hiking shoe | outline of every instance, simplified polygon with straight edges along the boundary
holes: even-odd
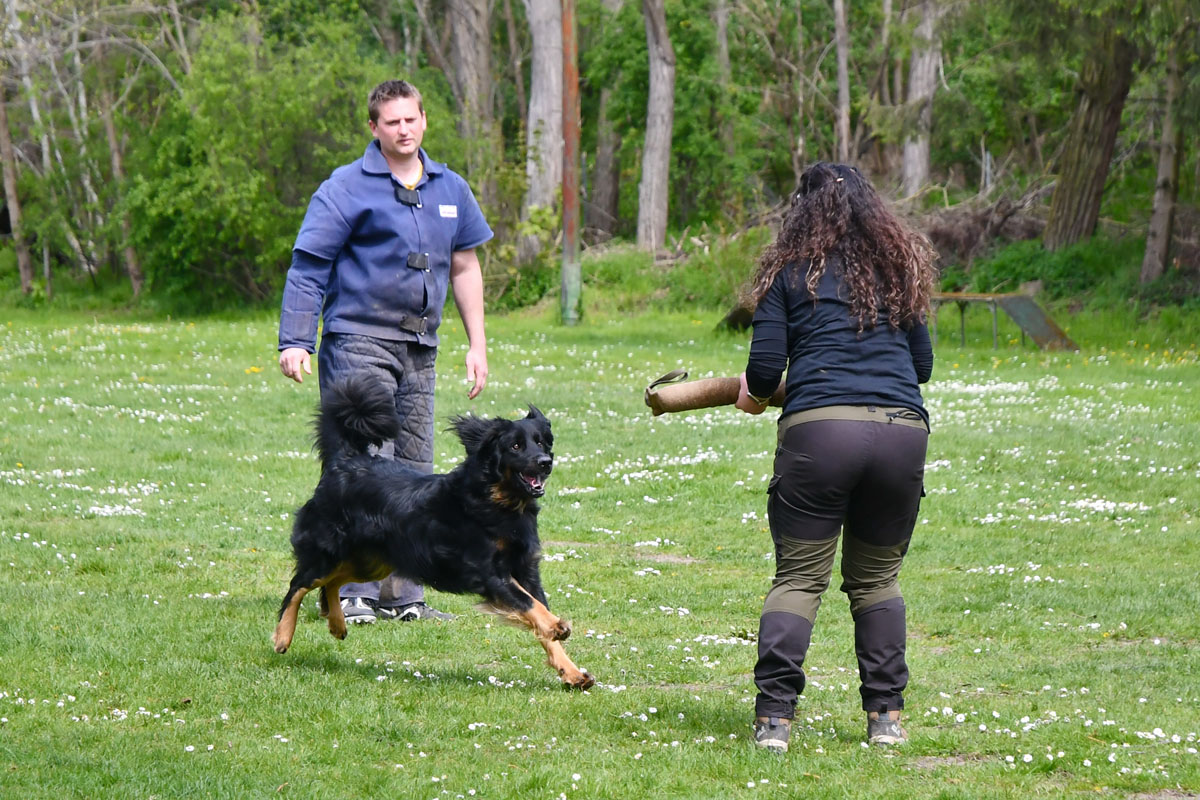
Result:
[[[869,743],[884,746],[901,745],[907,742],[907,734],[900,724],[900,711],[892,710],[883,715],[878,712],[872,712],[868,713],[867,739]]]
[[[786,753],[788,749],[788,742],[790,734],[791,721],[775,717],[771,717],[764,720],[756,720],[754,724],[754,736],[756,746],[776,753]]]
[[[428,605],[422,601],[403,606],[397,607],[378,608],[377,613],[385,619],[394,619],[404,622],[428,619],[446,621],[455,619],[456,615],[438,610]]]
[[[343,598],[340,603],[343,615],[347,624],[370,624],[376,622],[376,611],[372,604],[364,598],[360,597]]]

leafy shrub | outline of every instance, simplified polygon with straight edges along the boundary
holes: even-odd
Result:
[[[729,308],[737,301],[741,292],[753,276],[759,256],[773,236],[767,227],[757,227],[735,237],[719,239],[715,244],[699,247],[671,269],[667,285],[666,305],[674,310],[698,306],[706,308]]]
[[[732,238],[719,238],[708,244],[690,244],[691,249],[671,264],[656,264],[651,254],[626,245],[609,247],[586,254],[583,265],[583,278],[589,306],[611,306],[620,311],[638,311],[653,307],[665,310],[678,310],[699,308],[728,310],[738,299],[741,291],[750,279],[763,246],[770,240],[771,232],[766,228],[756,228]]]
[[[980,292],[1017,292],[1023,283],[1040,280],[1047,296],[1053,299],[1085,301],[1110,301],[1129,296],[1136,290],[1136,281],[1145,242],[1136,238],[1110,239],[1097,236],[1087,241],[1052,252],[1044,249],[1040,241],[1033,240],[1014,243],[1001,249],[992,255],[975,261],[967,277],[969,290]],[[948,275],[943,274],[943,286]]]
[[[310,195],[334,168],[360,156],[368,138],[365,128],[365,92],[382,71],[357,52],[358,35],[344,22],[314,29],[302,47],[290,48],[263,36],[252,16],[223,16],[205,26],[193,53],[193,68],[168,104],[162,124],[142,137],[129,162],[134,178],[129,199],[134,238],[154,294],[166,303],[203,311],[234,303],[266,301],[277,294],[290,263],[290,252]]]
[[[589,306],[609,306],[623,312],[643,310],[655,296],[659,295],[663,282],[662,271],[655,268],[653,257],[649,253],[638,250],[630,245],[619,245],[585,253],[582,260],[582,276],[585,294],[585,303]]]

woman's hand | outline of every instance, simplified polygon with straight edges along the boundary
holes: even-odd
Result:
[[[750,396],[748,391],[745,372],[739,376],[739,392],[735,407],[749,414],[756,415],[763,413],[767,406],[766,402],[761,404]]]

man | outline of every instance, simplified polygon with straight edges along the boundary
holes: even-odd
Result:
[[[368,96],[369,128],[374,138],[361,159],[335,170],[313,195],[297,238],[283,296],[279,336],[281,373],[299,383],[311,369],[319,316],[323,318],[319,376],[321,394],[346,373],[367,370],[394,393],[402,434],[379,449],[380,457],[394,458],[425,472],[432,472],[435,364],[439,325],[449,284],[468,337],[469,347],[465,361],[470,400],[482,392],[488,375],[481,268],[474,249],[494,236],[464,178],[431,159],[421,147],[427,123],[420,92],[407,81],[390,80],[375,87]],[[377,618],[406,620],[454,618],[425,604],[423,587],[393,575],[382,582],[343,585],[340,593],[347,623],[373,623]]]

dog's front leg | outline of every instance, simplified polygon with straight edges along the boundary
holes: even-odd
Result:
[[[531,592],[515,580],[511,584],[531,605],[529,609],[520,613],[526,625],[532,629],[540,640],[559,641],[566,640],[571,634],[571,624],[551,613],[547,606]]]
[[[510,608],[502,611],[507,618],[529,628],[538,638],[538,642],[546,652],[546,661],[567,686],[581,690],[595,686],[595,678],[576,666],[563,648],[562,640],[571,635],[571,626],[569,622],[554,616],[546,606],[518,582],[514,581],[511,585],[529,602],[529,609],[521,611]]]
[[[523,591],[531,596],[535,600],[540,602],[549,609],[549,603],[540,579],[540,572],[536,558],[529,563],[522,565],[514,575],[514,580]]]
[[[539,643],[543,646],[548,658],[548,663],[557,673],[565,685],[569,687],[584,690],[591,688],[595,683],[595,679],[587,672],[579,669],[567,655],[561,642],[547,640],[539,638]]]

